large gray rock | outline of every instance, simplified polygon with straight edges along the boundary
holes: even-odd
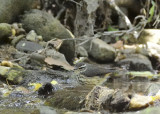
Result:
[[[67,38],[73,38],[72,34],[56,19],[51,15],[46,12],[38,10],[31,10],[30,12],[26,13],[21,21],[23,24],[25,29],[29,31],[31,30],[35,30],[35,31],[38,35],[42,35],[43,39],[46,41],[48,41],[54,38],[66,39]],[[60,49],[60,52],[64,54],[67,60],[67,61],[71,62],[73,59],[75,55],[75,42],[72,40],[65,40],[62,45]]]
[[[136,71],[149,71],[147,70],[152,71],[153,70],[151,62],[146,56],[139,54],[131,54],[127,55],[128,54],[124,55],[124,59],[121,60],[117,62],[118,64],[119,65],[125,67],[127,67],[125,68],[131,70]]]
[[[41,49],[43,49],[43,47],[39,44],[34,42],[26,41],[21,41],[17,43],[16,48],[17,49],[20,51],[25,52],[33,52],[37,51]]]
[[[18,16],[19,15],[25,11],[26,10],[31,8],[32,4],[32,2],[35,0],[0,0],[0,23],[5,23],[3,22],[9,23],[13,22]]]
[[[99,62],[112,62],[115,58],[116,51],[115,50],[113,47],[107,44],[103,41],[99,39],[94,39],[93,41],[92,39],[91,46],[91,51],[89,48],[89,55],[94,59]]]
[[[12,26],[6,23],[0,23],[0,42],[6,41],[8,38],[8,37],[12,35],[11,27]]]

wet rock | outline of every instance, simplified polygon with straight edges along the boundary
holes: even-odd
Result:
[[[0,23],[5,23],[3,22],[10,23],[16,20],[18,16],[26,10],[31,8],[32,4],[32,2],[35,0],[0,0],[0,16],[1,14],[0,19]]]
[[[51,83],[45,83],[47,84],[43,84],[43,85],[40,89],[39,87],[38,94],[39,95],[41,95],[46,96],[50,94],[54,91],[54,88]]]
[[[153,96],[157,94],[157,93],[160,89],[160,84],[158,83],[152,83],[154,84],[150,84],[146,91],[146,94],[150,96],[152,95]]]
[[[149,107],[143,110],[138,111],[134,112],[129,112],[125,114],[136,114],[134,113],[139,114],[159,114],[160,113],[160,109],[159,106],[155,106],[157,107]]]
[[[11,25],[10,25],[6,23],[0,23],[0,41],[1,43],[8,40],[8,37],[12,35],[12,32]]]
[[[121,66],[126,68],[127,69],[135,71],[149,71],[147,70],[152,71],[153,70],[152,65],[150,61],[147,57],[140,54],[130,54],[128,55],[127,53],[125,56],[124,54],[124,59],[121,60],[116,63]]]
[[[63,114],[101,114],[100,110],[98,113],[98,111],[96,112],[97,111],[87,110],[83,110],[85,111],[77,112],[69,111]]]
[[[139,71],[141,72],[137,71],[130,71],[132,72],[128,72],[127,71],[126,76],[128,76],[130,80],[138,81],[142,82],[146,82],[150,80],[154,81],[159,79],[160,75],[160,74],[154,74],[153,72],[145,71]]]
[[[103,102],[103,108],[107,110],[109,109],[111,111],[115,112],[119,112],[127,110],[130,102],[130,99],[127,94],[125,94],[121,91],[120,90],[116,91],[112,96],[109,96],[105,102],[104,104]]]
[[[111,46],[107,44],[103,41],[99,39],[94,39],[94,41],[93,39],[89,45],[87,44],[89,43],[85,44],[89,46],[89,47],[86,48],[90,56],[94,58],[92,59],[94,59],[99,62],[112,62],[115,58],[115,53],[116,53],[114,48]],[[91,45],[91,49],[90,47]]]
[[[13,66],[13,68],[2,66],[0,66],[0,76],[7,79],[8,80],[16,84],[17,84],[21,83],[23,79],[24,69],[22,68],[17,68],[19,67],[15,68]]]
[[[20,51],[25,52],[33,52],[38,50],[43,49],[43,47],[37,43],[28,41],[21,41],[17,43],[16,48],[17,49]]]
[[[126,95],[122,92],[118,90],[108,89],[110,88],[99,86],[95,86],[89,93],[86,97],[85,102],[85,107],[86,109],[95,110],[101,110],[103,109],[112,111],[116,112],[114,111],[122,111],[128,108],[128,107],[130,100],[127,95]]]
[[[51,15],[46,12],[45,12],[38,10],[31,10],[30,12],[26,13],[21,21],[23,24],[25,29],[29,31],[31,30],[35,30],[35,32],[43,37],[44,41],[48,41],[55,38],[64,39],[68,38],[71,39],[73,38],[73,36],[60,22]],[[67,60],[67,61],[72,62],[73,59],[75,55],[75,44],[74,40],[64,40],[64,41],[60,49],[60,52],[64,54]]]
[[[57,114],[57,112],[54,108],[46,106],[40,106],[39,109],[39,113],[35,113],[36,114]],[[33,114],[34,114],[34,113],[33,113]]]
[[[84,99],[84,98],[87,94],[88,90],[87,89],[89,88],[83,87],[77,87],[75,88],[69,89],[59,90],[56,92],[55,93],[53,97],[48,99],[47,102],[49,105],[50,106],[60,108],[64,109],[63,108],[70,110],[75,110],[73,111],[81,109],[83,107],[83,103],[81,103]]]

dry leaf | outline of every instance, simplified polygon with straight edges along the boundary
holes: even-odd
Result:
[[[45,57],[45,62],[50,65],[55,65],[63,67],[65,70],[73,70],[75,68],[73,67],[69,64],[69,63],[58,60],[51,57],[47,57],[46,59]]]
[[[123,41],[120,40],[118,41],[115,43],[110,45],[113,45],[111,46],[117,49],[123,49]]]

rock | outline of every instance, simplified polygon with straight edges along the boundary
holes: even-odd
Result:
[[[151,97],[149,96],[144,96],[136,94],[137,95],[134,95],[131,99],[129,106],[129,109],[132,110],[141,109],[147,107],[151,104],[153,104],[153,101]]]
[[[152,71],[153,70],[152,65],[150,61],[147,57],[140,54],[130,54],[128,55],[127,53],[125,56],[124,54],[124,59],[121,60],[116,63],[121,66],[126,68],[127,69],[135,71],[149,71],[147,70]]]
[[[44,85],[38,89],[38,95],[46,96],[50,94],[54,91],[54,88],[51,83],[44,83],[46,84],[42,84]]]
[[[55,92],[54,96],[47,99],[47,104],[48,102],[49,106],[58,108],[62,109],[75,110],[73,111],[79,110],[83,107],[83,103],[81,103],[84,99],[84,98],[87,94],[88,90],[87,89],[89,88],[85,87],[75,87],[77,88],[67,89],[62,89]]]
[[[26,13],[23,17],[21,21],[24,26],[25,29],[29,31],[31,30],[35,30],[35,32],[43,37],[44,41],[48,41],[55,38],[64,39],[69,38],[69,39],[73,38],[73,36],[60,22],[51,15],[46,12],[45,12],[38,10],[31,10],[30,12]],[[75,55],[75,44],[74,40],[64,40],[64,41],[60,49],[60,52],[64,54],[68,62],[72,62],[73,59]]]
[[[25,35],[21,35],[13,37],[13,41],[12,39],[11,43],[14,47],[15,46],[16,46],[17,43],[24,38],[25,38]]]
[[[152,61],[152,63],[155,69],[159,70],[160,68],[160,45],[155,43],[147,42],[147,46],[148,46],[147,50],[150,57]]]
[[[33,52],[38,50],[43,49],[43,47],[37,43],[28,41],[21,41],[17,43],[16,48],[17,49],[20,51],[25,52]]]
[[[38,113],[43,114],[57,114],[59,112],[55,111],[57,110],[51,107],[45,106],[41,106],[39,107],[38,107],[40,112]],[[33,114],[34,114],[34,113],[33,112]],[[35,112],[35,114],[36,114],[36,113]]]
[[[32,4],[32,2],[35,0],[0,0],[0,23],[5,23],[3,22],[10,23],[16,20],[18,16],[26,10],[31,8]]]
[[[152,95],[153,96],[157,94],[157,93],[160,89],[160,84],[158,83],[153,83],[152,85],[151,83],[147,89],[147,90],[146,94],[150,96]]]
[[[26,34],[25,30],[22,28],[22,24],[21,23],[14,23],[12,24],[12,36],[18,36],[18,35],[23,35]],[[15,31],[13,32],[13,31]],[[14,34],[13,34],[14,33]]]
[[[23,79],[24,69],[22,68],[15,67],[11,68],[11,67],[0,66],[0,76],[7,79],[7,80],[12,82],[13,83],[17,84],[21,83]]]
[[[0,23],[0,42],[3,42],[8,40],[8,37],[12,35],[12,32],[11,25],[10,25],[6,23]]]
[[[122,92],[118,90],[108,89],[110,88],[99,86],[95,86],[89,93],[86,97],[85,102],[85,108],[89,110],[91,109],[92,111],[92,109],[97,110],[103,110],[118,111],[122,111],[128,108],[128,107],[130,100],[127,95],[126,95]]]
[[[141,72],[137,71],[130,71],[132,72],[127,72],[126,74],[128,78],[129,76],[130,81],[131,80],[137,81],[135,80],[142,82],[149,82],[147,81],[152,80],[153,81],[154,79],[154,81],[159,79],[160,75],[160,74],[156,74],[152,72],[148,71],[139,71]]]
[[[104,109],[107,109],[105,110],[109,109],[111,111],[116,112],[114,111],[119,112],[124,111],[128,109],[128,106],[130,102],[130,99],[127,94],[123,94],[125,93],[119,90],[118,90],[116,91],[115,92],[112,96],[108,96],[107,100],[102,104]]]
[[[37,35],[34,30],[32,30],[27,34],[26,39],[33,42],[36,42],[37,41],[36,37],[37,39]]]
[[[96,111],[93,112],[92,110],[84,110],[84,111],[83,113],[83,109],[82,112],[77,112],[69,111],[63,114],[101,114],[101,112],[99,111],[94,112]]]
[[[152,107],[152,106],[145,109],[139,111],[133,112],[128,112],[124,114],[136,114],[134,113],[139,114],[159,114],[160,112],[160,108],[158,106]]]
[[[115,50],[113,47],[107,44],[103,41],[99,39],[93,39],[90,44],[86,43],[87,44],[84,44],[88,46],[84,46],[87,50],[90,56],[94,58],[92,59],[94,59],[99,62],[112,62],[115,58],[116,51]],[[91,44],[91,48],[89,48],[90,46]]]
[[[88,54],[84,47],[80,46],[78,46],[76,52],[77,52],[77,56],[80,57],[88,57]]]
[[[129,42],[134,43],[148,44],[146,43],[149,42],[160,44],[160,30],[158,29],[144,29],[141,34],[139,38],[138,39],[137,41],[135,38],[131,38],[130,37]]]

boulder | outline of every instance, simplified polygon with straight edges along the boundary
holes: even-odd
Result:
[[[48,41],[54,39],[54,38],[65,39],[69,39],[73,38],[73,35],[56,19],[51,15],[46,12],[38,10],[31,10],[30,12],[26,13],[23,17],[21,21],[24,26],[25,30],[29,31],[31,30],[35,30],[35,32],[43,37],[44,41]],[[60,49],[60,52],[64,54],[67,60],[67,61],[72,62],[73,59],[75,55],[75,44],[74,40],[64,40],[64,41]]]
[[[139,54],[131,54],[127,55],[128,54],[124,55],[124,59],[122,59],[116,63],[119,65],[126,68],[127,69],[135,71],[152,71],[153,70],[151,62],[146,56]]]
[[[116,90],[110,89],[106,87],[99,86],[95,86],[88,94],[86,97],[85,102],[85,108],[89,110],[108,110],[114,112],[119,112],[123,111],[127,109],[130,101],[130,99],[127,94],[126,94],[123,92],[119,90]]]
[[[8,37],[12,35],[11,25],[10,25],[6,23],[0,23],[0,42],[2,42],[8,40]]]
[[[37,51],[41,49],[43,49],[43,47],[39,44],[34,42],[26,41],[21,41],[17,43],[16,48],[17,49],[20,51],[25,52],[33,52]]]
[[[94,59],[99,62],[112,62],[115,58],[116,53],[115,49],[111,46],[107,44],[103,41],[99,39],[95,39],[91,41],[91,48],[87,51],[89,51],[89,55]]]
[[[3,22],[8,23],[10,23],[16,20],[18,16],[26,10],[30,9],[32,5],[32,2],[35,0],[0,0],[0,23],[5,23]]]

